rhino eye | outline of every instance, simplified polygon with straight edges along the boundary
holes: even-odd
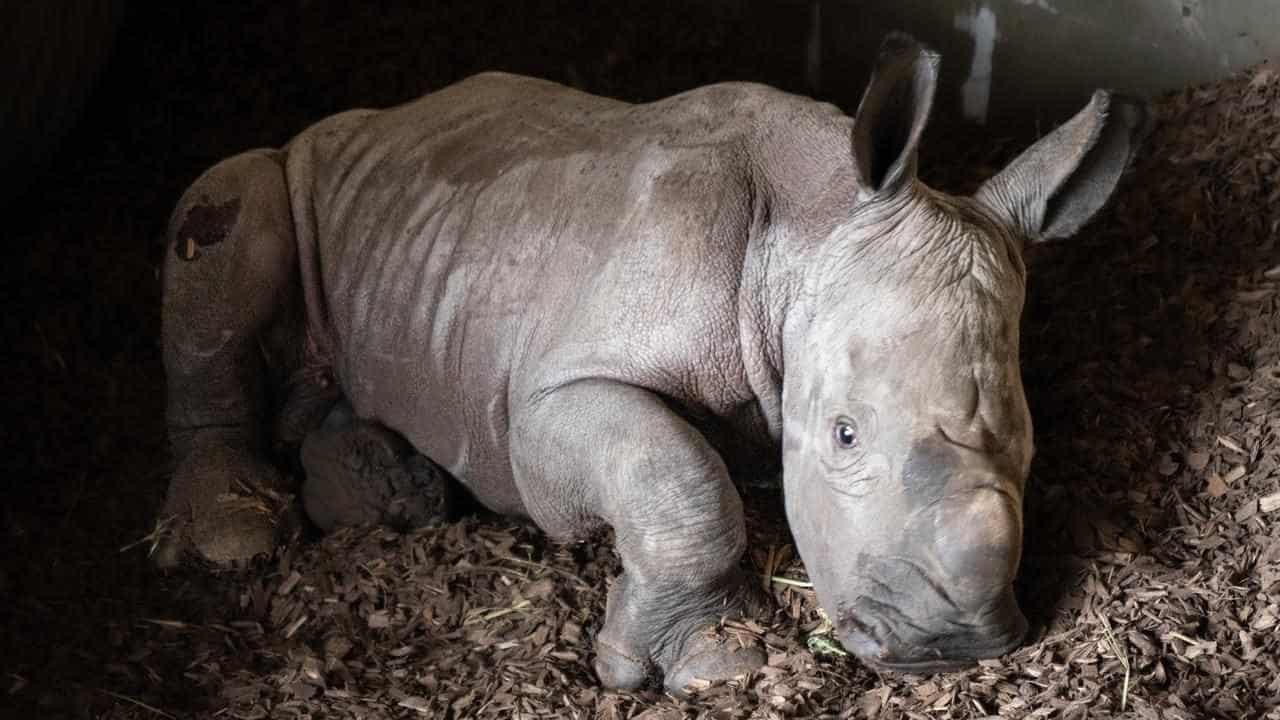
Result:
[[[853,449],[857,444],[857,435],[855,427],[850,421],[845,420],[841,420],[836,423],[834,430],[834,436],[837,446],[843,449]]]

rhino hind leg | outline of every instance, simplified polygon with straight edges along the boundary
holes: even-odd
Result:
[[[280,325],[300,301],[295,239],[283,169],[274,151],[254,151],[225,160],[205,172],[184,194],[171,218],[165,250],[162,337],[166,385],[166,425],[176,464],[157,529],[153,560],[162,567],[174,566],[191,551],[206,560],[226,565],[272,551],[292,505],[286,480],[269,459],[270,380],[264,349],[282,337]]]
[[[448,520],[453,504],[455,487],[447,472],[413,449],[408,442],[385,426],[355,417],[349,405],[341,401],[331,410],[321,426],[307,434],[302,444],[301,459],[305,474],[302,490],[303,506],[315,526],[326,531],[339,527],[381,524],[403,530],[440,525]]]

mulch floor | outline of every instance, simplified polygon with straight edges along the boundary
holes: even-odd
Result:
[[[630,99],[646,99],[715,79],[751,77],[787,87],[796,75],[799,29],[754,23],[742,4],[724,0],[694,12],[672,3],[599,4],[595,15],[569,14],[566,3],[532,2],[513,13],[488,2],[441,2],[430,13],[387,3],[378,14],[331,1],[133,5],[98,96],[38,191],[6,211],[0,390],[9,408],[0,435],[9,488],[0,511],[0,713],[21,718],[537,718],[1280,718],[1280,210],[1280,72],[1265,64],[1221,83],[1177,92],[1156,102],[1154,131],[1111,207],[1075,239],[1028,250],[1032,279],[1024,325],[1024,373],[1039,445],[1027,498],[1026,552],[1018,589],[1036,629],[1024,649],[966,671],[928,677],[875,674],[843,654],[819,616],[783,523],[778,488],[753,487],[747,499],[752,540],[748,562],[774,601],[760,616],[729,630],[759,637],[770,650],[768,666],[740,687],[715,687],[688,703],[657,692],[605,693],[591,674],[592,640],[617,561],[607,538],[560,546],[520,523],[477,513],[442,529],[403,534],[375,527],[292,543],[270,560],[238,572],[157,574],[147,565],[144,545],[170,471],[161,426],[162,380],[157,347],[160,240],[167,214],[183,187],[213,161],[248,147],[280,143],[309,121],[346,107],[389,105],[487,67],[525,71]],[[966,190],[1026,144],[1024,139],[938,130],[924,150],[924,172],[942,188]]]

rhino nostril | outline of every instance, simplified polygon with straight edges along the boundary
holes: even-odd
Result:
[[[890,651],[885,645],[875,638],[873,634],[864,626],[860,623],[841,623],[839,630],[840,641],[846,650],[861,658],[882,658]]]

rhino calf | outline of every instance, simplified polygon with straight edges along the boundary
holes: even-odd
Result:
[[[178,463],[166,502],[160,564],[173,564],[187,551],[219,563],[242,559],[274,547],[273,491],[290,492],[274,462],[302,455],[304,506],[321,526],[369,522],[431,523],[444,516],[450,476],[494,511],[526,516],[555,538],[569,539],[610,525],[624,569],[609,595],[594,664],[604,685],[630,689],[660,670],[670,691],[751,671],[764,660],[759,649],[723,641],[705,630],[744,607],[744,521],[733,477],[781,461],[788,520],[821,602],[848,648],[873,666],[929,672],[1001,654],[1021,643],[1027,625],[1011,589],[1020,558],[1023,488],[1033,450],[1031,424],[1019,373],[1026,244],[1071,235],[1104,204],[1130,160],[1141,118],[1140,108],[1100,90],[1079,114],[1036,143],[970,197],[941,195],[916,179],[917,146],[934,101],[938,57],[905,35],[888,36],[854,118],[826,104],[750,83],[717,84],[635,106],[538,80],[494,73],[475,76],[400,107],[346,112],[314,124],[280,149],[251,151],[213,166],[186,191],[172,217],[164,270],[163,340],[169,433]]]

